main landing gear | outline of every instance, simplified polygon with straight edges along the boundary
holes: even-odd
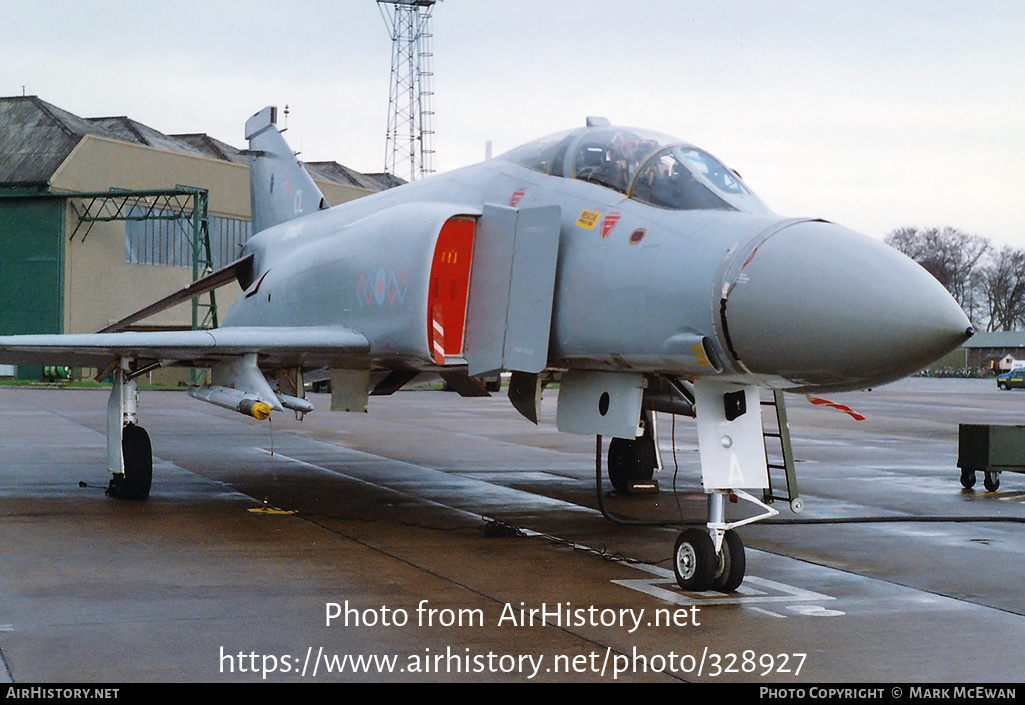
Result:
[[[614,438],[610,441],[608,453],[608,476],[613,488],[619,492],[629,492],[634,485],[641,484],[650,484],[653,480],[653,474],[656,467],[655,459],[649,445],[641,439],[633,440]]]
[[[659,488],[653,477],[654,471],[662,468],[657,447],[655,417],[651,411],[643,410],[641,417],[641,424],[644,430],[643,434],[635,439],[612,438],[609,445],[607,460],[607,469],[609,480],[617,492],[656,492]]]
[[[122,438],[123,472],[113,474],[106,491],[107,495],[118,499],[143,500],[147,498],[150,492],[152,480],[152,450],[149,436],[143,427],[130,423],[122,429]]]
[[[135,379],[148,370],[132,370],[129,359],[121,359],[113,372],[114,384],[107,404],[107,466],[112,475],[106,492],[110,496],[120,499],[143,500],[149,496],[152,480],[152,448],[148,434],[137,422],[138,397]]]

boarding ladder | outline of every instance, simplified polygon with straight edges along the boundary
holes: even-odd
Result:
[[[802,501],[799,496],[785,403],[783,393],[777,390],[773,390],[771,399],[760,402],[763,407],[774,407],[775,423],[762,428],[766,449],[768,482],[767,487],[763,492],[763,499],[766,504],[771,504],[777,500],[789,502],[792,510],[796,513],[802,509]],[[779,488],[779,480],[774,487],[773,481],[774,471],[776,475],[783,471],[785,482],[785,491]],[[767,416],[774,416],[763,414],[763,419]]]

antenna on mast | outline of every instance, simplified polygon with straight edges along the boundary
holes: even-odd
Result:
[[[392,39],[392,52],[388,126],[386,136],[385,171],[411,181],[434,174],[433,125],[433,111],[431,105],[433,96],[432,45],[431,21],[434,4],[439,0],[376,0]]]

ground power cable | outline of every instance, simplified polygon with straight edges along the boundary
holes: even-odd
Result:
[[[757,524],[768,526],[833,525],[887,523],[992,523],[1025,524],[1025,517],[983,516],[968,517],[962,516],[924,515],[922,516],[899,516],[885,517],[879,516],[820,518],[774,519],[761,521]],[[602,484],[602,435],[596,437],[596,493],[599,509],[605,519],[614,524],[628,526],[673,527],[705,526],[706,522],[677,520],[644,520],[627,518],[611,513],[605,505]],[[675,485],[676,473],[674,470],[673,495],[678,495]],[[675,461],[675,442],[674,444],[674,463]]]

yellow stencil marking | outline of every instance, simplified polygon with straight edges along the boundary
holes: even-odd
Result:
[[[576,226],[592,230],[595,228],[598,222],[601,217],[601,213],[585,209],[581,213],[576,222]]]

